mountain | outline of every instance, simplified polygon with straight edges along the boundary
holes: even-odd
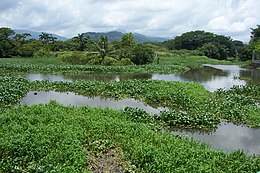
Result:
[[[122,37],[124,33],[117,31],[111,31],[109,32],[89,32],[83,33],[87,36],[88,36],[92,39],[97,39],[101,37],[102,36],[106,36],[108,37],[108,41],[117,41],[121,40]],[[134,37],[138,43],[151,42],[162,42],[168,40],[168,38],[156,37],[151,37],[136,33],[133,33]]]
[[[26,30],[14,30],[16,34],[28,33],[32,35],[28,37],[26,38],[28,39],[39,39],[39,35],[43,32],[38,32]],[[57,40],[65,41],[69,39],[68,38],[54,34],[51,35],[57,38]],[[51,34],[50,32],[49,34]]]

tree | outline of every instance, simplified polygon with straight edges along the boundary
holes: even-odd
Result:
[[[144,45],[140,44],[136,45],[133,49],[133,55],[131,59],[131,60],[134,64],[139,65],[145,64],[152,63],[155,57],[155,52],[150,48]]]
[[[50,50],[50,46],[48,46],[52,43],[54,43],[54,42],[57,38],[53,36],[51,35],[53,34],[50,34],[42,32],[39,36],[40,41],[41,40],[45,47],[45,50],[49,52]]]
[[[15,41],[20,43],[24,43],[27,37],[32,35],[28,33],[24,33],[22,34],[17,34],[13,37]]]
[[[78,34],[77,38],[76,36],[75,38],[79,44],[79,50],[82,51],[86,48],[88,41],[90,38],[83,33],[82,34]]]
[[[121,48],[132,48],[135,44],[136,46],[136,40],[135,42],[134,35],[132,33],[128,33],[123,35],[119,44],[120,44]]]
[[[257,25],[257,28],[251,28],[252,32],[251,30],[251,36],[250,36],[251,38],[249,43],[250,44],[245,46],[241,49],[240,58],[240,59],[244,61],[247,60],[251,60],[253,55],[253,52],[257,52],[259,51],[260,53],[260,47],[259,49],[260,41],[260,25]]]
[[[223,56],[224,60],[227,56],[231,57],[236,55],[235,47],[230,37],[227,37],[222,35],[218,35],[213,33],[202,31],[192,31],[182,34],[181,36],[177,36],[175,39],[165,42],[166,45],[169,49],[174,50],[172,49],[182,50],[180,49],[195,50],[200,48],[204,45],[208,43],[214,43],[215,47],[217,45],[222,45],[221,50],[222,48],[225,52],[222,53],[224,57]]]
[[[129,59],[132,59],[133,57],[133,50],[134,48],[137,44],[134,38],[134,35],[132,33],[128,33],[123,35],[121,40],[118,45],[120,51],[119,52],[119,59],[123,59],[121,58],[127,59],[125,58]]]
[[[205,56],[210,57],[208,58],[220,59],[220,55],[218,47],[213,43],[207,43],[203,45],[200,49],[203,53],[204,51]]]
[[[95,46],[94,51],[88,53],[93,54],[99,55],[97,56],[102,59],[101,60],[101,62],[103,61],[105,57],[109,55],[110,56],[114,54],[117,50],[116,51],[113,47],[109,47],[108,40],[107,36],[102,36],[96,41],[92,41]]]
[[[243,61],[250,60],[252,59],[252,57],[254,49],[253,45],[248,45],[244,46],[241,50],[241,52],[239,56],[241,58],[239,59]]]
[[[13,53],[13,49],[15,45],[14,44],[13,40],[10,39],[10,35],[11,36],[16,33],[10,28],[9,28],[4,27],[0,28],[0,57],[11,57]]]
[[[6,39],[8,39],[10,36],[15,34],[14,30],[13,30],[10,28],[3,27],[1,28],[0,29],[0,35],[4,37]]]
[[[250,44],[251,44],[260,39],[260,25],[257,25],[257,28],[251,28],[252,32],[251,30],[251,35]]]

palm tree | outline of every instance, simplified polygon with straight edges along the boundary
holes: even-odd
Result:
[[[77,38],[76,36],[77,41],[79,44],[79,50],[82,51],[86,48],[87,41],[89,40],[89,37],[87,36],[83,33],[82,34],[78,34]]]
[[[54,42],[57,38],[53,36],[51,35],[53,34],[50,34],[42,32],[43,33],[39,35],[39,39],[42,40],[43,44],[44,44],[47,51],[49,51],[49,44]]]
[[[96,48],[96,51],[92,52],[88,52],[91,54],[97,54],[101,59],[101,61],[103,61],[105,57],[106,56],[110,55],[116,52],[117,50],[109,48],[108,44],[108,40],[107,36],[102,36],[98,39],[100,40],[94,41],[93,42]]]

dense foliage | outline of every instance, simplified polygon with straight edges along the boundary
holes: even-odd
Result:
[[[0,30],[0,57],[2,58],[18,56],[25,57],[39,56],[41,57],[50,55],[50,52],[61,52],[61,59],[67,62],[72,64],[109,65],[129,65],[134,63],[138,65],[151,63],[155,56],[154,50],[149,48],[144,45],[138,44],[135,41],[132,33],[124,34],[121,41],[112,43],[108,43],[108,39],[105,35],[96,40],[92,40],[88,37],[83,34],[83,33],[65,42],[57,41],[55,37],[47,33],[43,33],[39,35],[39,40],[31,39],[29,40],[25,38],[31,35],[27,33],[21,34],[15,34],[14,30],[10,28],[6,28],[2,27]]]
[[[124,34],[120,41],[108,42],[108,38],[106,36],[102,36],[94,40],[82,33],[66,41],[62,41],[58,40],[50,34],[46,33],[39,34],[39,39],[26,39],[31,35],[27,33],[17,34],[10,28],[0,28],[0,58],[17,56],[24,57],[41,57],[50,56],[51,52],[56,52],[61,55],[61,59],[65,62],[72,64],[107,65],[125,65],[136,64],[138,65],[151,63],[155,59],[156,55],[163,56],[167,56],[171,55],[178,56],[196,56],[204,55],[210,58],[222,60],[238,58],[243,61],[252,59],[253,51],[257,51],[259,46],[259,24],[256,28],[252,28],[250,45],[244,45],[240,40],[233,40],[229,37],[204,31],[195,31],[187,32],[163,43],[149,43],[137,44],[132,33]]]
[[[235,55],[235,47],[230,37],[227,37],[222,35],[218,35],[213,33],[202,31],[193,31],[182,34],[181,36],[176,36],[173,40],[169,40],[166,44],[168,48],[172,50],[175,49],[179,50],[182,49],[192,50],[201,49],[205,54],[207,56],[211,58],[218,59],[225,59],[228,57],[234,57]]]
[[[0,107],[4,107],[9,106],[18,102],[22,96],[23,98],[27,92],[29,87],[28,86],[29,82],[22,78],[6,77],[0,76]]]
[[[189,68],[184,66],[181,62],[174,64],[165,63],[163,62],[159,65],[155,64],[139,65],[128,65],[124,64],[124,66],[120,65],[116,66],[111,66],[89,65],[69,65],[55,57],[46,57],[44,58],[33,58],[29,59],[15,58],[1,59],[0,68],[3,71],[13,73],[26,72],[59,73],[80,73],[103,72],[121,72],[136,73],[140,72],[145,73],[168,73],[183,72],[189,70]],[[79,53],[80,55],[76,62],[88,60],[87,57],[85,59],[86,54]],[[121,61],[127,61],[121,63],[128,63],[127,59],[121,59]],[[207,61],[205,58],[201,58],[206,62]],[[185,59],[185,61],[189,59]]]
[[[251,60],[253,55],[253,52],[257,52],[259,55],[260,51],[260,25],[257,25],[257,28],[251,28],[252,32],[251,30],[251,39],[249,43],[249,45],[244,46],[241,51],[240,55],[240,59],[245,61],[246,60]],[[259,60],[259,57],[258,58]]]
[[[86,172],[87,166],[90,162],[92,156],[91,153],[96,153],[102,156],[116,148],[120,148],[123,152],[123,156],[119,164],[128,163],[124,171],[147,172],[250,172],[255,173],[260,169],[259,158],[254,156],[250,157],[239,151],[228,153],[221,151],[213,151],[207,146],[178,136],[174,136],[169,133],[156,131],[148,126],[144,123],[131,121],[124,112],[107,109],[84,107],[80,108],[66,107],[59,105],[54,101],[47,105],[38,105],[30,107],[26,106],[20,106],[0,114],[0,166],[0,172],[72,172]]]

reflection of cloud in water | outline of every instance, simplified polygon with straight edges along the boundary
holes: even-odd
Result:
[[[26,74],[26,79],[30,81],[37,81],[37,80],[39,81],[48,80],[53,82],[58,81],[71,82],[74,80],[70,79],[66,79],[66,77],[62,75],[45,74],[28,74],[27,76]]]
[[[172,81],[188,81],[182,78],[182,77],[177,74],[153,74],[152,77],[153,80],[157,80]]]
[[[21,100],[20,104],[25,104],[30,105],[39,104],[44,103],[42,104],[48,103],[52,100],[56,100],[57,102],[62,104],[64,105],[81,106],[102,107],[108,107],[114,109],[123,109],[126,107],[132,107],[142,109],[151,114],[159,114],[161,110],[165,110],[164,108],[160,108],[160,107],[156,109],[150,106],[145,104],[142,102],[137,101],[133,99],[123,99],[117,100],[109,98],[103,98],[98,96],[94,97],[86,97],[69,92],[65,93],[61,93],[53,91],[45,92],[31,91]]]
[[[240,67],[241,66],[235,65],[218,65],[204,64],[204,66],[209,67],[210,67],[221,70],[226,71],[237,71],[248,70]]]
[[[236,79],[235,80],[233,76],[228,76],[230,77],[215,77],[214,80],[203,82],[201,83],[207,90],[211,91],[215,91],[220,88],[226,89],[226,90],[231,88],[231,87],[235,85],[236,86],[242,86],[246,85],[246,81]]]
[[[256,129],[240,126],[235,125],[231,123],[221,123],[221,124],[216,130],[216,131],[210,134],[204,134],[188,132],[173,132],[173,134],[186,135],[190,137],[192,137],[196,140],[208,143],[213,149],[221,149],[227,151],[239,150],[239,149],[244,151],[249,154],[260,154],[260,128]]]

